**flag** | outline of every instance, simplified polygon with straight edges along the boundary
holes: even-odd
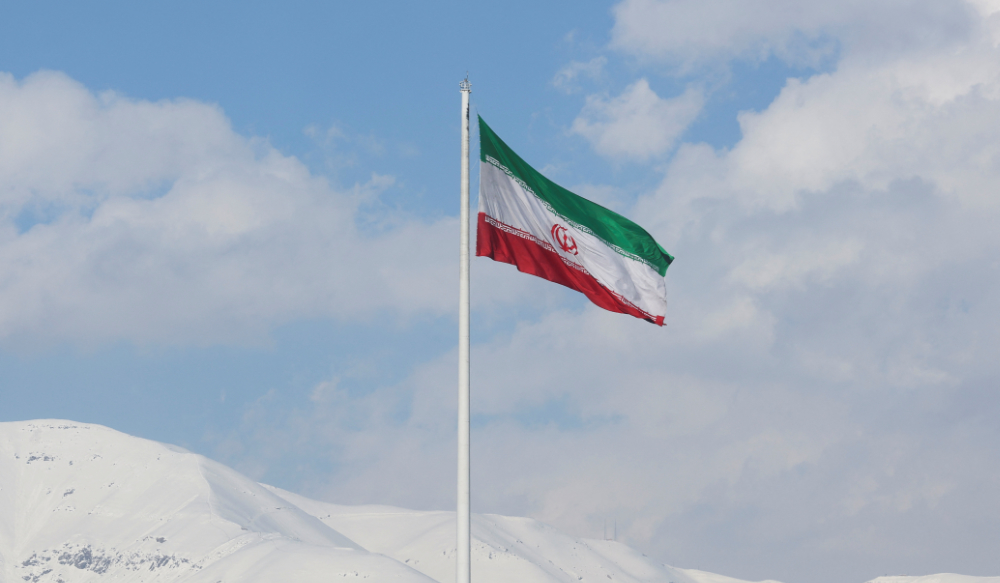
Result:
[[[479,116],[481,171],[476,255],[515,265],[519,271],[540,277],[581,292],[596,305],[609,311],[629,314],[662,326],[667,304],[664,276],[673,259],[646,231],[625,217],[562,188],[536,171],[508,147]]]

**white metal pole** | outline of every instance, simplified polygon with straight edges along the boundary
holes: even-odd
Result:
[[[457,560],[456,583],[471,583],[471,526],[470,503],[470,286],[470,253],[469,248],[470,194],[469,101],[471,86],[467,77],[460,85],[462,97],[462,159],[461,163],[460,262],[459,357],[458,434],[457,524]]]

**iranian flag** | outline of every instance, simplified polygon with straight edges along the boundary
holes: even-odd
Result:
[[[519,271],[543,278],[581,292],[602,309],[633,315],[662,326],[667,304],[664,276],[673,259],[646,231],[628,219],[559,186],[537,172],[508,147],[479,117],[481,166],[476,255],[515,265]]]

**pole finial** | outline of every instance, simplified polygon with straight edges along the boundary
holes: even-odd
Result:
[[[465,78],[460,84],[460,90],[463,92],[471,92],[471,84],[468,79],[468,73]]]

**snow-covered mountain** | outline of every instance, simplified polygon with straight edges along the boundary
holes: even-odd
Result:
[[[125,435],[101,426],[61,421],[0,423],[0,579],[5,583],[72,583],[88,581],[183,581],[210,583],[244,581],[328,581],[333,576],[412,582],[430,582],[426,576],[389,557],[367,552],[357,544],[250,479],[218,463],[176,447]]]
[[[478,583],[535,582],[586,582],[741,583],[734,579],[658,564],[624,544],[612,541],[574,539],[543,523],[527,518],[492,515],[473,515],[473,578]],[[343,506],[315,501],[271,487],[276,494],[309,513],[370,551],[387,555],[443,583],[454,581],[455,558],[455,514],[451,512],[424,512],[384,506]]]
[[[887,576],[879,577],[866,583],[1000,583],[1000,577],[980,577],[970,576],[948,573],[922,576]]]
[[[425,583],[454,581],[455,547],[454,513],[422,512],[382,506],[341,506],[317,501],[257,483],[227,467],[177,447],[133,437],[96,425],[51,420],[0,424],[0,583],[162,582],[206,583],[347,581],[359,580]],[[730,577],[660,565],[619,542],[575,539],[532,519],[488,515],[473,516],[473,575],[476,582],[563,583],[743,583]],[[970,578],[952,574],[917,578],[879,578],[876,583],[1000,583],[1000,578]]]

